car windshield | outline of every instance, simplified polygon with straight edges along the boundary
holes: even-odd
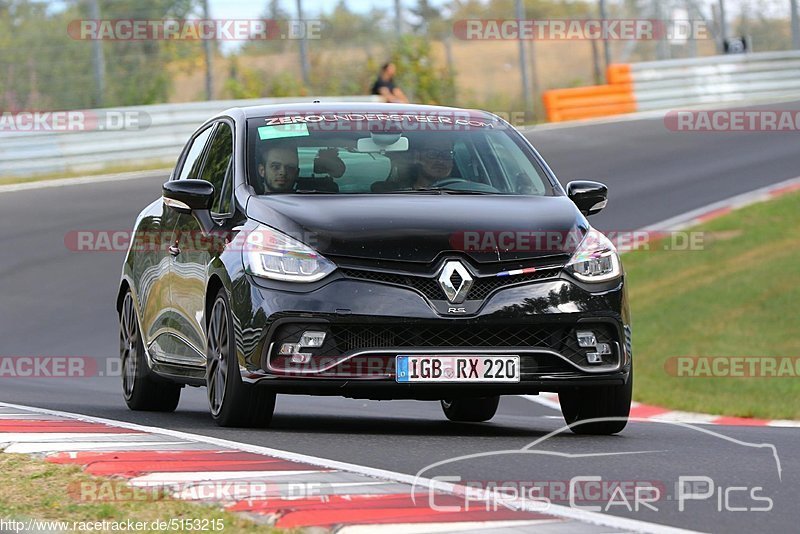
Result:
[[[438,114],[409,112],[393,114],[369,113],[319,113],[314,115],[298,113],[275,115],[248,120],[248,180],[259,195],[284,193],[397,194],[554,195],[552,184],[530,149],[507,124],[489,116],[472,112]]]

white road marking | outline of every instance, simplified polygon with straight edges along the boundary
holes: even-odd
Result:
[[[709,424],[723,416],[681,411],[671,411],[653,416],[652,419],[658,421],[682,422],[686,423],[705,424]]]
[[[305,475],[322,472],[314,470],[293,470],[291,471],[213,471],[191,472],[159,472],[151,473],[130,479],[129,483],[134,486],[146,487],[196,482],[227,481],[257,479],[284,476],[292,476]]]
[[[103,442],[80,442],[68,441],[65,442],[14,443],[4,449],[4,453],[19,453],[26,454],[60,452],[107,450],[126,450],[142,448],[149,449],[158,449],[159,446],[172,445],[180,445],[186,443],[181,441],[172,442],[156,441],[148,442],[144,441],[130,442],[113,441]]]
[[[795,177],[766,186],[719,201],[707,205],[641,228],[639,231],[676,231],[694,225],[697,219],[716,210],[726,208],[737,209],[771,199],[770,192],[800,183],[800,177]]]
[[[277,458],[316,465],[324,468],[345,471],[379,479],[393,481],[449,493],[464,493],[470,490],[467,487],[432,479],[420,478],[413,475],[338,461],[255,445],[168,429],[164,429],[85,415],[0,402],[0,406],[28,410],[33,412],[59,416],[72,419],[106,424],[139,431],[160,434],[183,440],[209,444],[225,448],[233,448],[242,451],[271,456]],[[686,533],[691,531],[654,523],[593,512],[550,503],[545,513],[552,516],[584,522],[600,526],[645,533]],[[522,508],[538,505],[523,499],[517,503],[510,503],[512,507]],[[137,442],[128,445],[139,445]]]
[[[0,185],[0,194],[14,192],[77,185],[83,185],[117,181],[125,181],[143,178],[150,178],[162,175],[168,175],[172,169],[168,168],[166,169],[160,169],[144,171],[139,171],[91,176],[34,181],[4,185]]]
[[[124,441],[126,437],[134,436],[143,437],[141,433],[81,433],[67,432],[63,433],[55,432],[48,432],[44,433],[34,432],[27,433],[23,432],[19,433],[0,433],[0,443],[24,443],[36,442],[43,443],[64,442],[68,440],[75,442],[106,441],[119,437],[119,441]]]
[[[772,420],[765,426],[772,427],[783,427],[800,428],[800,421],[792,420]]]

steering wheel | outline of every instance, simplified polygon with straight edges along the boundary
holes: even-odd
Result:
[[[447,178],[439,180],[431,184],[430,187],[444,187],[452,185],[459,183],[467,182],[467,180],[460,178],[454,178],[450,177],[452,178]]]

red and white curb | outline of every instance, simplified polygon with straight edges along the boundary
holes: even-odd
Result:
[[[715,415],[673,410],[656,406],[644,404],[632,401],[630,414],[630,418],[638,422],[665,422],[710,425],[733,426],[784,427],[800,428],[800,421],[792,420],[771,420]],[[523,395],[522,397],[547,407],[557,410],[561,409],[558,399],[558,395],[554,393],[542,393],[536,396],[530,395]]]
[[[676,231],[707,222],[725,215],[734,210],[758,203],[768,201],[793,192],[800,191],[800,177],[795,177],[751,191],[734,196],[670,218],[642,228],[641,231],[652,231],[656,233],[660,231]]]
[[[228,510],[279,528],[314,528],[337,533],[499,532],[590,533],[615,531],[665,533],[686,531],[656,524],[551,504],[543,512],[541,503],[512,502],[510,508],[477,501],[472,494],[469,509],[465,507],[464,487],[440,481],[206,436],[69,413],[4,403],[0,403],[0,448],[6,453],[33,454],[51,463],[80,465],[90,475],[110,477],[109,481],[140,492],[155,488],[168,491],[174,498],[218,504]],[[430,500],[432,495],[437,507],[454,507],[457,511],[434,509]],[[489,501],[493,496],[489,491],[479,497]]]

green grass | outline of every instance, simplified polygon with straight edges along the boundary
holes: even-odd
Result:
[[[257,524],[242,516],[222,511],[219,506],[205,505],[170,499],[164,495],[141,493],[147,497],[126,498],[125,480],[96,477],[85,474],[78,466],[53,464],[21,454],[0,454],[0,518],[21,521],[34,520],[74,522],[116,521],[125,522],[129,520],[147,522],[148,526],[155,520],[168,521],[172,519],[221,521],[225,532],[241,532],[268,533],[291,532]],[[119,499],[99,498],[95,500],[85,496],[123,496]],[[158,532],[161,530],[138,530],[138,532]]]
[[[652,244],[649,251],[640,250],[624,254],[632,312],[635,373],[635,400],[681,410],[745,417],[800,419],[800,377],[679,377],[665,367],[670,358],[685,356],[745,356],[800,357],[800,238],[797,233],[800,222],[800,193],[792,193],[771,201],[755,204],[689,230],[704,233],[703,250],[665,251],[663,241]]]

